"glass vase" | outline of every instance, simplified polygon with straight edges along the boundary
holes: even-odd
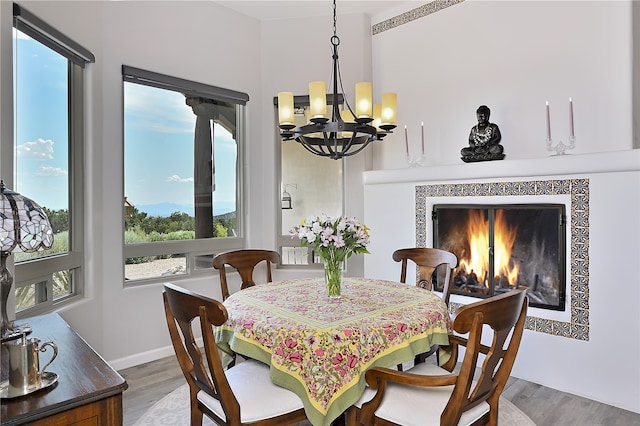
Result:
[[[325,281],[327,288],[329,298],[341,298],[341,288],[343,272],[342,262],[331,260],[324,260]]]

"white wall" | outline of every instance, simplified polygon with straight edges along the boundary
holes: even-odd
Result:
[[[548,156],[545,141],[545,100],[550,102],[552,139],[568,143],[569,127],[568,97],[574,100],[576,147],[571,153],[581,153],[632,149],[631,85],[632,73],[631,1],[480,1],[468,0],[461,3],[373,36],[374,86],[398,91],[398,130],[375,149],[375,169],[405,168],[403,126],[408,125],[410,143],[419,146],[419,125],[424,120],[428,164],[461,164],[460,149],[467,145],[470,128],[476,123],[475,111],[479,105],[486,104],[491,108],[491,120],[500,126],[506,160]]]
[[[590,179],[589,309],[590,341],[582,341],[526,330],[513,372],[514,376],[640,413],[640,289],[628,276],[640,257],[640,152],[633,150],[632,83],[632,9],[630,1],[550,1],[467,1],[373,36],[374,86],[395,87],[398,92],[398,130],[373,150],[375,171],[365,173],[365,222],[372,228],[371,254],[365,257],[365,276],[396,279],[400,267],[390,259],[395,248],[415,245],[415,186],[421,184],[496,181],[510,177]],[[491,121],[500,125],[506,160],[472,164],[463,163],[458,152],[466,145],[470,128],[476,123],[475,110],[482,103],[492,108]],[[568,97],[574,100],[576,148],[565,158],[550,157],[545,144],[545,100],[550,102],[552,138],[568,143]],[[420,121],[425,123],[428,167],[409,170],[404,157],[404,125],[408,125],[410,144],[420,146]],[[385,206],[397,206],[391,214]],[[390,16],[374,18],[375,23]]]

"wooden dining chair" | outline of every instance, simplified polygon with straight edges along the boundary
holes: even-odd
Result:
[[[418,267],[418,274],[416,286],[431,291],[433,290],[433,278],[442,283],[442,298],[447,306],[449,305],[451,276],[453,269],[457,266],[458,260],[455,254],[441,249],[416,247],[412,248],[397,249],[392,256],[393,260],[397,262],[401,262],[401,267],[400,282],[406,283],[407,271],[410,260]],[[433,354],[437,355],[438,345],[433,345],[428,352],[415,356],[414,364],[420,363]],[[400,363],[397,368],[402,372],[402,366]]]
[[[177,358],[190,390],[191,426],[202,426],[203,413],[219,425],[293,425],[306,419],[306,415],[300,398],[292,392],[271,382],[269,365],[253,360],[246,360],[226,370],[223,367],[213,333],[213,326],[222,325],[227,319],[226,307],[221,303],[172,284],[165,284],[163,295],[166,318],[171,339]],[[203,358],[203,352],[197,345],[195,336],[201,333],[204,341],[206,364]],[[200,330],[195,330],[196,323],[200,323]]]
[[[275,251],[258,249],[242,249],[219,254],[213,258],[213,267],[219,271],[220,282],[223,301],[227,299],[230,295],[228,287],[226,272],[226,266],[228,265],[236,269],[241,278],[241,290],[255,285],[253,274],[254,268],[261,262],[266,261],[266,282],[272,282],[271,263],[278,263],[280,259],[279,253]]]
[[[348,409],[346,425],[401,425],[405,426],[497,424],[499,399],[511,372],[516,357],[523,333],[528,301],[525,290],[513,290],[508,292],[461,307],[454,314],[453,327],[455,334],[450,337],[452,351],[450,359],[442,367],[429,363],[421,363],[405,372],[385,368],[375,367],[367,371],[365,376],[368,387],[359,401]],[[453,373],[457,363],[460,345],[466,348],[458,372]],[[480,356],[482,362],[478,377],[473,381]],[[482,336],[490,333],[494,336]],[[480,342],[492,342],[488,345]]]
[[[418,276],[416,286],[433,291],[432,278],[434,271],[443,271],[435,276],[438,282],[442,281],[443,289],[442,299],[449,305],[451,276],[453,269],[457,266],[458,262],[456,255],[448,251],[432,248],[415,247],[417,248],[409,248],[399,249],[394,252],[392,256],[394,261],[401,262],[401,271],[400,282],[406,283],[407,270],[409,260],[416,264],[418,271]],[[444,268],[437,268],[442,265],[446,265]]]

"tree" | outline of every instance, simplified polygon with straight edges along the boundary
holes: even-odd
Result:
[[[54,234],[69,230],[69,217],[68,210],[51,210],[43,206],[43,210],[48,217],[50,223]]]

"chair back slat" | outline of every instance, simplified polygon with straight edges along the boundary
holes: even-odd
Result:
[[[219,271],[222,297],[225,301],[230,295],[226,273],[225,269],[227,265],[233,267],[239,273],[241,280],[241,290],[256,285],[253,275],[254,269],[260,262],[266,262],[266,282],[272,282],[272,277],[271,262],[276,264],[280,261],[280,256],[278,252],[270,250],[254,249],[242,249],[218,254],[213,260],[213,267]]]
[[[400,282],[406,283],[406,277],[409,259],[416,264],[418,271],[416,286],[432,291],[432,276],[435,270],[443,270],[443,274],[438,274],[437,279],[443,281],[443,299],[447,305],[449,304],[450,294],[451,271],[457,266],[458,262],[456,255],[448,251],[432,248],[415,247],[417,248],[409,248],[399,249],[394,252],[392,256],[394,261],[401,262],[401,273]],[[438,269],[442,265],[443,267]]]

